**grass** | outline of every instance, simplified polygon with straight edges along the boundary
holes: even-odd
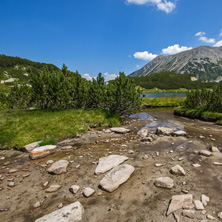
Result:
[[[53,140],[55,141],[69,137],[72,137],[85,132],[91,127],[119,126],[122,122],[121,118],[116,114],[111,114],[107,112],[100,110],[85,110],[79,109],[77,110],[67,110],[45,111],[34,111],[16,110],[10,111],[4,110],[0,110],[0,148],[14,148],[18,149],[22,147],[27,144],[38,141],[42,141],[42,139],[45,144]]]
[[[215,112],[207,110],[206,109],[202,107],[192,108],[179,107],[175,109],[174,112],[175,115],[184,116],[190,118],[195,118],[200,119],[206,121],[210,121],[215,122],[219,125],[222,125],[222,113]]]
[[[160,97],[154,98],[148,97],[144,97],[142,101],[142,105],[150,107],[175,107],[179,106],[185,101],[185,97],[178,97],[174,96],[172,97]]]
[[[144,93],[146,92],[149,93],[162,93],[166,92],[170,93],[181,92],[188,92],[189,90],[185,88],[173,89],[157,89],[159,88],[147,89],[141,88]]]

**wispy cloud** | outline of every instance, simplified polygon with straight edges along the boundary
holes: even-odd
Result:
[[[214,43],[213,47],[221,47],[222,45],[222,40],[218,41],[215,45]]]
[[[219,36],[222,36],[222,30],[221,28]]]
[[[150,53],[147,51],[143,51],[145,52],[138,52],[134,53],[134,58],[143,60],[147,60],[151,61],[152,60],[156,57],[158,56],[155,54]]]
[[[214,44],[215,43],[215,39],[213,38],[207,38],[205,35],[207,34],[204,32],[199,32],[194,35],[200,38],[198,39],[203,42],[208,43]]]
[[[174,2],[165,0],[126,0],[126,3],[129,4],[145,5],[145,4],[149,5],[156,6],[158,10],[160,10],[166,12],[167,14],[172,12],[176,7],[176,4]]]
[[[89,75],[91,74],[86,73],[82,75],[82,77],[88,80],[92,81],[93,78],[96,78]]]
[[[167,48],[162,49],[162,53],[164,54],[171,55],[185,51],[193,49],[191,48],[193,47],[181,46],[179,44],[175,44],[175,45],[167,47]]]

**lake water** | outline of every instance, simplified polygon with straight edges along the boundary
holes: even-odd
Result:
[[[169,97],[173,96],[182,97],[186,97],[186,93],[182,92],[177,92],[173,93],[142,93],[146,96],[144,97]]]

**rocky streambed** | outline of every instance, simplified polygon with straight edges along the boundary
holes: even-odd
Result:
[[[129,222],[190,221],[222,221],[222,208],[221,204],[222,198],[222,155],[221,151],[222,143],[222,128],[213,124],[184,118],[174,117],[171,110],[150,110],[146,112],[133,115],[126,123],[120,133],[117,129],[107,129],[102,131],[92,130],[78,138],[72,138],[61,141],[41,158],[35,159],[37,151],[33,154],[11,150],[0,150],[0,221],[9,222],[13,221],[20,222],[62,221],[117,222],[125,221]]]

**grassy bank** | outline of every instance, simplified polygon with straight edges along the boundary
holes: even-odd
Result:
[[[184,88],[174,89],[162,89],[154,88],[152,89],[143,89],[141,90],[145,93],[175,93],[182,92],[180,93],[187,92],[188,92],[188,89]]]
[[[209,111],[205,109],[202,107],[193,108],[177,107],[176,109],[175,107],[174,113],[175,115],[182,116],[190,118],[194,118],[199,119],[206,121],[210,121],[215,122],[219,125],[222,125],[222,113],[215,112]]]
[[[142,105],[149,107],[175,107],[179,106],[185,101],[185,97],[178,97],[174,96],[172,97],[159,97],[155,98],[149,97],[144,97],[142,101]]]
[[[49,140],[56,141],[68,137],[72,137],[80,133],[86,132],[90,127],[94,127],[117,126],[121,124],[121,119],[118,115],[114,114],[110,114],[104,111],[98,110],[85,110],[80,109],[76,110],[68,110],[46,111],[32,111],[16,110],[12,111],[0,110],[0,148],[20,148],[25,145],[33,142],[42,140],[46,141]]]

